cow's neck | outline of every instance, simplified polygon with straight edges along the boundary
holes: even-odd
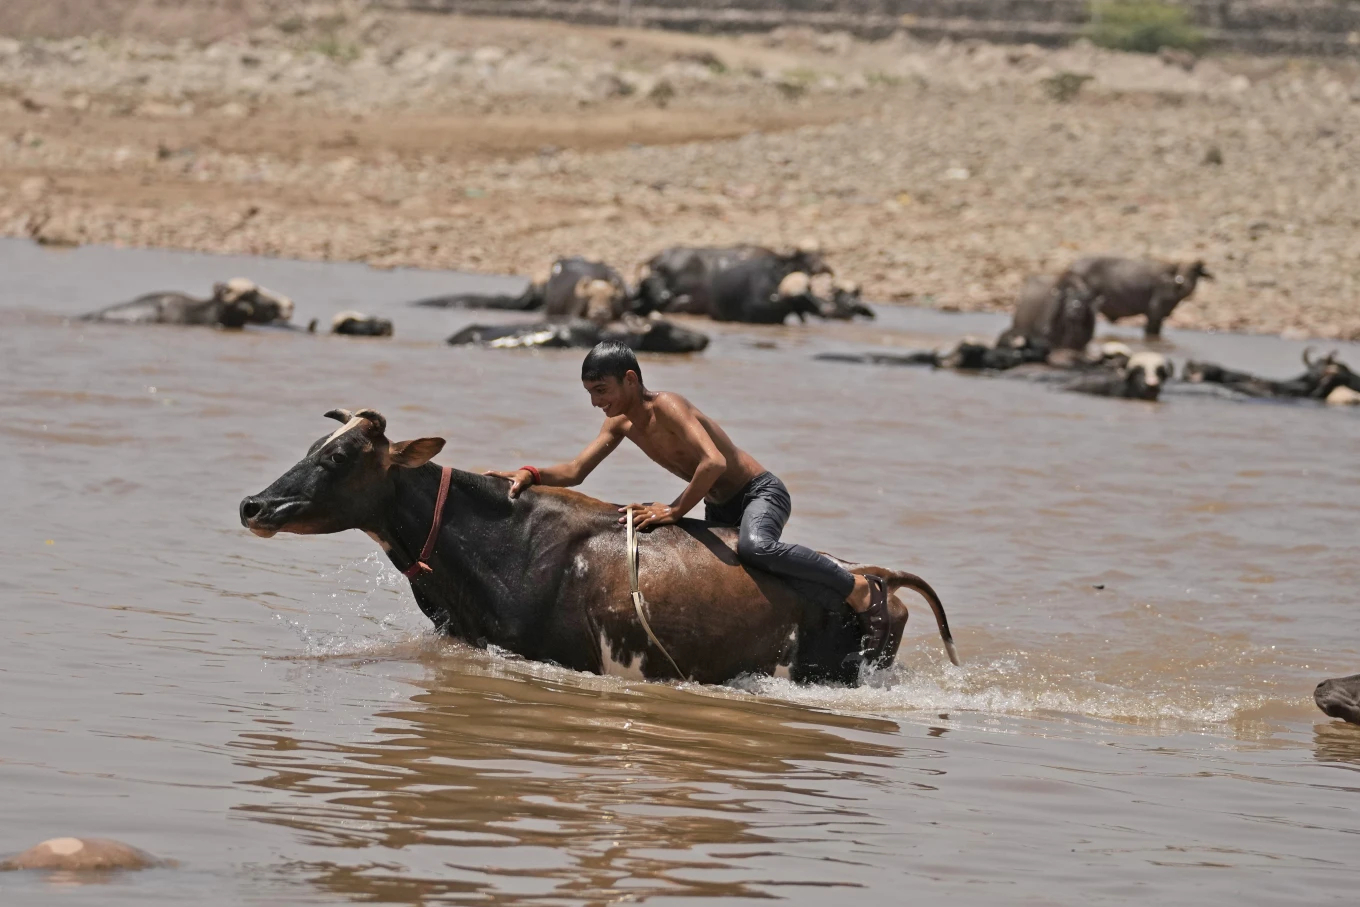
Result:
[[[524,573],[516,563],[527,556],[524,540],[515,538],[513,514],[517,506],[508,501],[505,482],[453,469],[435,550],[428,562],[434,573],[415,579],[412,586],[422,610],[441,628],[469,641],[497,640],[506,618],[505,609],[522,596],[518,584]],[[416,469],[392,469],[393,496],[379,524],[369,531],[382,543],[394,565],[403,570],[416,563],[430,531],[442,468],[428,464]]]

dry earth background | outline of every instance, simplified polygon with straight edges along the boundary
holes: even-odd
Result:
[[[529,274],[563,253],[605,258],[627,270],[668,244],[820,240],[843,275],[861,280],[868,296],[966,310],[1005,308],[1026,273],[1058,269],[1080,254],[1204,257],[1218,278],[1175,313],[1176,325],[1360,339],[1360,70],[1356,62],[1236,57],[1167,60],[1076,46],[1059,50],[966,43],[921,44],[905,32],[878,43],[804,30],[726,37],[375,11],[359,3],[182,2],[170,9],[149,0],[4,0],[0,19],[0,233],[54,243],[107,243]],[[1070,101],[1054,98],[1054,76],[1091,76]]]

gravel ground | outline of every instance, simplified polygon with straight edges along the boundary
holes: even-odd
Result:
[[[1244,58],[1162,59],[1077,46],[1058,51],[979,44],[918,44],[907,33],[875,44],[797,30],[733,39],[558,24],[366,12],[359,4],[312,4],[289,16],[215,40],[148,40],[114,34],[50,40],[0,38],[0,232],[55,243],[109,243],[529,274],[562,253],[602,257],[628,269],[667,244],[820,240],[841,274],[862,281],[868,297],[963,310],[1005,309],[1026,273],[1055,270],[1086,253],[1205,259],[1217,277],[1175,312],[1175,325],[1360,339],[1360,75],[1355,64]]]

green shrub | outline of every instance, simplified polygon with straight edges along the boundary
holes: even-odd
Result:
[[[1190,21],[1189,12],[1182,7],[1157,0],[1093,0],[1088,35],[1095,44],[1106,48],[1154,54],[1163,47],[1196,50],[1203,44],[1203,35]]]

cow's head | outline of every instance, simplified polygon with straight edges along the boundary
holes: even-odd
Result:
[[[394,491],[389,473],[395,469],[423,466],[444,447],[445,441],[439,437],[392,443],[385,437],[385,417],[373,410],[363,409],[352,412],[336,409],[325,415],[343,423],[342,427],[313,443],[306,456],[259,494],[244,498],[239,505],[240,522],[258,536],[269,537],[280,531],[301,534],[323,534],[370,526]]]

